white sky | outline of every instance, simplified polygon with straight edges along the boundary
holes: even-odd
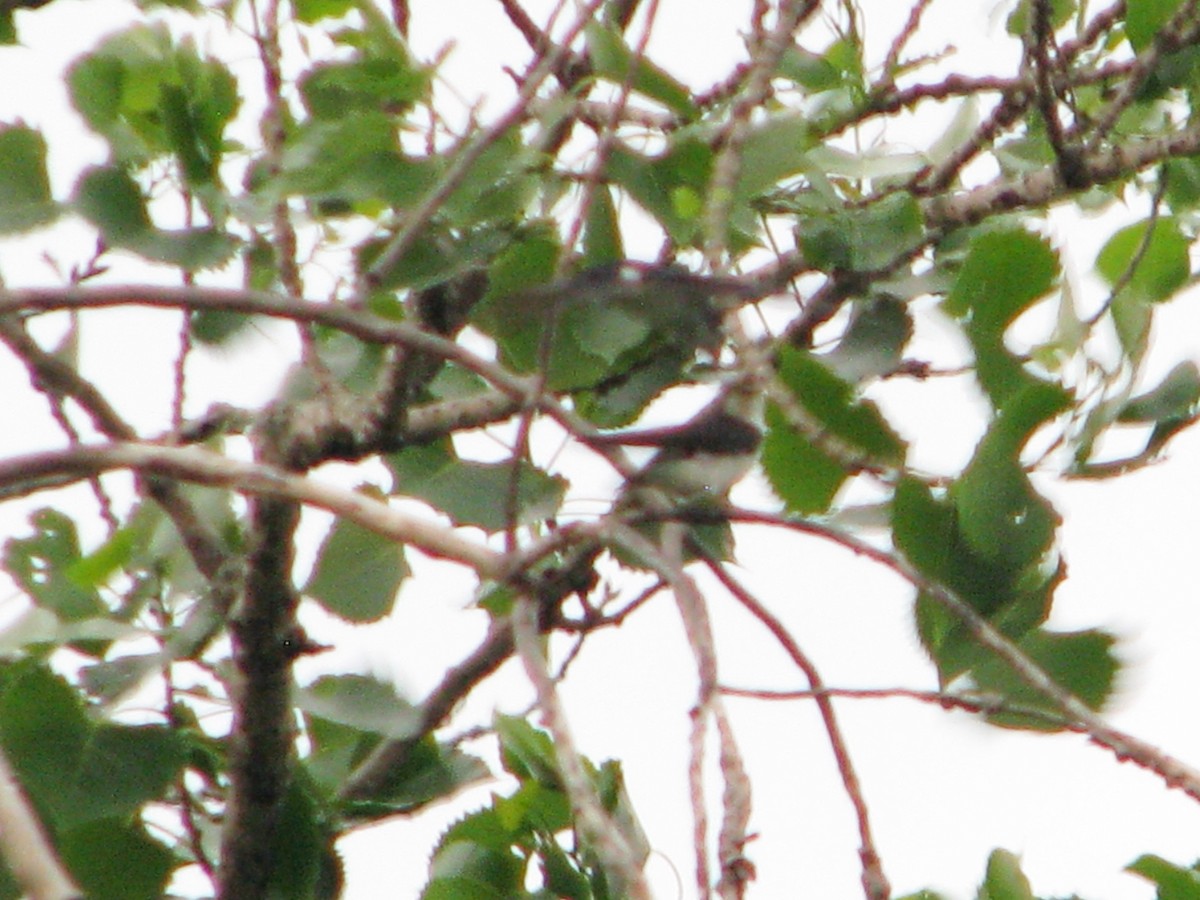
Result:
[[[1145,851],[1185,864],[1197,856],[1200,810],[1180,794],[1074,736],[1044,737],[989,729],[963,716],[896,700],[841,702],[837,707],[870,805],[880,853],[897,895],[928,885],[957,898],[972,897],[989,851],[998,845],[1019,853],[1037,893],[1117,900],[1149,900],[1154,891],[1120,869]],[[1061,536],[1071,575],[1059,592],[1052,624],[1064,628],[1102,626],[1118,632],[1127,666],[1110,713],[1114,724],[1200,766],[1198,709],[1200,604],[1191,560],[1200,530],[1200,436],[1191,430],[1174,441],[1167,461],[1121,480],[1098,484],[1040,483],[1066,517]],[[657,853],[649,869],[659,897],[679,896],[673,864],[691,898],[690,818],[685,780],[687,711],[694,699],[692,664],[670,601],[663,597],[616,631],[594,636],[564,688],[579,745],[593,759],[622,758],[630,789]],[[909,588],[835,546],[758,531],[745,531],[738,547],[743,580],[786,622],[832,686],[935,686],[935,677],[912,637]],[[754,827],[762,835],[749,849],[760,874],[751,897],[861,897],[854,824],[812,704],[730,701],[742,746],[756,779]],[[18,17],[26,48],[0,50],[0,121],[20,116],[50,134],[56,195],[65,196],[78,169],[104,152],[68,109],[57,74],[63,63],[120,22],[119,6],[98,0],[57,0],[42,14]],[[473,585],[465,573],[427,565],[404,591],[394,619],[373,637],[341,628],[344,660],[391,677],[417,697],[435,682],[441,666],[473,647],[483,621],[463,630]],[[170,380],[148,381],[147,372],[169,372],[175,319],[138,313],[132,318],[111,314],[85,332],[84,363],[144,427],[164,426]],[[496,86],[495,59],[522,60],[496,3],[488,0],[421,0],[413,3],[414,44],[423,56],[453,36],[446,76],[464,91]],[[720,75],[737,52],[746,3],[727,0],[664,1],[655,59],[696,85]],[[350,900],[417,896],[430,844],[457,805],[435,810],[425,822],[400,822],[363,832],[345,842],[351,877]],[[974,438],[970,401],[953,384],[890,384],[882,400],[895,409],[923,467],[946,468],[967,458]],[[729,602],[714,600],[725,682],[747,687],[800,688],[803,681],[759,629]],[[241,353],[196,363],[194,384],[246,406],[267,397],[292,345],[284,329],[274,329]],[[986,72],[1003,37],[1003,15],[992,14],[993,0],[941,0],[927,14],[961,50],[949,65]],[[1200,358],[1200,320],[1191,297],[1165,307],[1154,338],[1152,379],[1183,358]],[[1066,250],[1088,303],[1097,288],[1083,277],[1110,227],[1063,218],[1052,237]],[[44,235],[0,246],[0,268],[12,286],[56,280],[37,258]],[[465,717],[519,709],[529,694],[510,668],[466,705]],[[24,371],[0,355],[0,388],[6,398],[6,418],[42,422],[40,400],[25,410]],[[0,453],[57,445],[56,432],[0,433]],[[69,228],[53,248],[68,264],[84,257],[91,247]],[[863,0],[867,16],[905,17],[908,3]],[[22,517],[0,509],[0,538],[23,531]],[[935,135],[938,125],[922,121],[912,140]]]

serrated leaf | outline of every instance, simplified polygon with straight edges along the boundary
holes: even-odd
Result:
[[[410,573],[400,545],[348,519],[337,519],[318,552],[318,558],[304,591],[332,613],[350,622],[371,622],[380,619],[390,611],[402,580]]]
[[[1057,684],[1093,709],[1100,709],[1111,696],[1119,664],[1113,653],[1115,638],[1106,632],[1091,630],[1066,633],[1036,629],[1018,640],[1019,649]],[[971,678],[981,690],[998,694],[1013,705],[1056,712],[1056,707],[1039,692],[1032,688],[1003,661],[994,657],[972,669]],[[997,712],[988,719],[1004,726],[1058,731],[1062,726],[1050,724],[1046,719],[1017,712]]]
[[[944,307],[951,314],[965,321],[965,329],[975,351],[977,379],[998,409],[1009,397],[1036,381],[1006,347],[1003,337],[1010,324],[1051,288],[1059,269],[1058,257],[1044,239],[1022,229],[986,232],[973,240]]]
[[[1161,217],[1152,222],[1148,220],[1121,229],[1112,235],[1097,255],[1095,269],[1111,287],[1121,286],[1121,291],[1140,302],[1153,303],[1169,299],[1187,282],[1190,272],[1189,252],[1190,242],[1182,232],[1178,221],[1172,217]]]
[[[60,213],[51,195],[46,163],[46,143],[40,132],[24,125],[0,126],[0,234],[21,233],[49,223]]]
[[[422,900],[499,900],[499,898],[519,896],[525,868],[523,861],[510,850],[460,840],[449,843],[439,848],[430,864],[430,881],[421,896]]]
[[[552,789],[561,789],[562,784],[553,743],[546,733],[535,728],[522,718],[497,714],[494,721],[505,769],[523,781],[529,778]]]

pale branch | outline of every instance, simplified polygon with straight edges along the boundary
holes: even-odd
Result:
[[[351,520],[381,535],[412,546],[433,557],[457,562],[475,569],[482,577],[503,579],[511,573],[504,556],[475,541],[467,539],[449,527],[401,511],[361,493],[325,483],[266,464],[235,460],[196,447],[174,447],[130,442],[96,446],[92,445],[11,457],[0,462],[0,487],[8,488],[11,497],[13,485],[28,485],[33,490],[43,489],[45,478],[55,487],[119,468],[214,487],[228,488],[250,496],[274,497],[314,506]]]
[[[0,750],[0,856],[18,884],[30,900],[83,900],[85,894],[76,885],[57,854],[28,798],[19,783],[5,755]]]
[[[575,744],[557,688],[547,669],[539,634],[539,605],[534,599],[521,594],[511,615],[511,627],[515,649],[534,688],[544,724],[554,740],[554,752],[564,789],[569,799],[576,824],[609,873],[619,883],[619,892],[635,900],[652,900],[653,896],[646,881],[641,862],[628,836],[602,805]]]
[[[688,531],[682,522],[665,523],[658,546],[626,524],[614,520],[605,526],[613,542],[647,563],[666,583],[674,595],[687,640],[695,658],[699,683],[697,703],[692,712],[691,749],[688,771],[694,821],[697,885],[701,898],[710,896],[707,837],[707,815],[703,784],[703,759],[707,721],[710,715],[718,726],[719,767],[724,783],[722,803],[723,817],[718,837],[718,860],[721,874],[715,889],[724,900],[741,900],[755,871],[745,855],[752,804],[751,782],[726,713],[718,695],[718,664],[714,635],[706,603],[695,582],[685,570],[684,554]]]
[[[1077,193],[1081,188],[1066,185],[1054,167],[1034,172],[1014,180],[1004,177],[976,188],[923,201],[923,208],[927,227],[943,230],[974,224],[988,217],[1012,210],[1044,207]],[[1200,124],[1193,124],[1174,133],[1151,139],[1132,139],[1127,143],[1084,154],[1080,160],[1081,185],[1086,187],[1106,184],[1172,158],[1192,156],[1200,152]]]
[[[730,521],[754,522],[777,525],[830,540],[889,569],[951,613],[963,624],[978,643],[994,653],[1009,666],[1021,681],[1048,700],[1064,719],[1095,743],[1108,749],[1121,761],[1130,761],[1156,775],[1169,787],[1178,788],[1200,802],[1200,772],[1149,744],[1113,728],[1102,717],[1052,679],[1043,669],[975,609],[945,588],[927,579],[901,557],[828,525],[780,515],[742,510],[730,510]]]
[[[734,191],[742,166],[742,151],[755,113],[761,110],[772,90],[772,80],[782,56],[794,43],[794,33],[821,5],[819,0],[790,0],[781,4],[775,25],[762,41],[752,48],[749,73],[737,92],[728,121],[723,130],[720,148],[714,161],[703,214],[704,254],[709,269],[714,272],[723,272],[727,230],[734,198]]]
[[[708,567],[724,586],[771,634],[801,671],[816,694],[815,698],[846,793],[854,810],[860,838],[859,856],[862,868],[861,879],[866,900],[887,900],[891,891],[871,830],[868,806],[832,703],[822,692],[824,683],[817,668],[782,622],[729,573],[726,567],[712,560],[706,560]]]

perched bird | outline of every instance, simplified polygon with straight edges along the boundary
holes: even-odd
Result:
[[[594,442],[658,449],[650,461],[630,479],[617,504],[618,509],[644,508],[656,512],[683,503],[719,501],[753,467],[762,438],[760,425],[762,398],[756,379],[741,376],[733,383],[723,387],[719,396],[688,421],[676,425],[602,434]],[[650,493],[659,497],[652,503],[647,503]]]

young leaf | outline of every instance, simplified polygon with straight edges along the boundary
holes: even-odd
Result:
[[[1028,880],[1021,870],[1018,856],[1010,852],[1002,849],[995,849],[989,857],[985,880],[978,893],[978,900],[1036,900]]]

